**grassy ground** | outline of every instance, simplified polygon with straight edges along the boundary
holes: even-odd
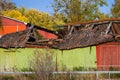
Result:
[[[49,80],[96,80],[96,75],[92,74],[85,74],[77,75],[79,74],[71,75],[68,73],[69,74],[64,75],[66,74],[63,74],[59,75],[61,74],[57,75],[59,74],[55,75],[50,75]],[[11,75],[0,75],[0,80],[40,80],[42,79],[37,79],[35,75],[18,75],[15,74]],[[105,75],[101,74],[100,73],[98,80],[120,80],[120,77],[115,77],[115,76],[109,79],[108,76],[109,75],[103,74]]]

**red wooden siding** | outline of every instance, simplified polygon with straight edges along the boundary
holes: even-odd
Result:
[[[25,30],[26,28],[26,26],[23,22],[19,21],[9,18],[5,17],[1,17],[2,20],[2,24],[3,28],[0,28],[0,35],[2,35],[15,32]],[[56,39],[58,37],[56,35],[48,32],[47,31],[39,30],[39,33],[45,38],[51,39],[52,38]]]
[[[3,17],[2,18],[2,24],[3,28],[1,29],[0,30],[0,35],[6,34],[18,31],[25,30],[26,28],[25,24],[22,22],[17,21],[9,18]]]
[[[52,39],[55,39],[58,37],[56,35],[45,31],[39,30],[39,33],[45,38],[50,39],[54,38]]]
[[[97,66],[98,70],[109,70],[110,68],[111,67],[116,69],[120,69],[120,43],[112,43],[114,42],[110,43],[99,45],[96,47],[97,51],[96,49],[97,53]]]

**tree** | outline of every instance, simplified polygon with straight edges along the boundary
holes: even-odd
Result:
[[[17,19],[18,20],[19,20],[33,24],[39,26],[52,30],[53,30],[53,28],[54,26],[64,24],[64,22],[62,18],[63,18],[63,16],[59,14],[58,14],[51,16],[48,14],[44,12],[41,12],[35,9],[27,9],[23,7],[17,9],[11,10],[2,11],[2,15]]]
[[[98,15],[98,19],[103,20],[107,19],[111,16],[109,14],[105,14],[101,12],[100,12],[96,15]]]
[[[67,21],[67,20],[63,14],[54,13],[52,17],[53,19],[53,26],[54,30],[56,30],[60,28],[58,27],[66,23]]]
[[[67,19],[68,22],[73,22],[82,21],[89,20],[93,20],[97,18],[99,18],[97,13],[99,13],[99,9],[98,11],[99,6],[107,5],[108,4],[104,1],[106,0],[54,0],[53,6],[55,14],[56,13],[61,13],[65,15]]]
[[[116,0],[115,1],[115,3],[112,8],[111,11],[113,17],[120,17],[120,1]]]
[[[25,15],[25,13],[27,10],[23,5],[22,7],[18,8],[19,12],[23,15]]]
[[[51,16],[48,14],[44,12],[41,12],[35,9],[28,9],[30,10],[26,10],[25,15],[29,20],[29,23],[31,23],[35,25],[39,26],[49,29],[51,29],[52,31],[53,27],[54,21],[52,17],[53,16]]]
[[[120,3],[120,0],[115,0],[115,3]]]
[[[29,21],[28,18],[23,15],[17,10],[8,10],[6,11],[2,11],[2,15],[6,16],[17,19],[18,20],[24,21],[27,22]]]
[[[15,9],[16,7],[17,6],[13,3],[9,1],[11,0],[0,0],[0,11],[7,10]]]

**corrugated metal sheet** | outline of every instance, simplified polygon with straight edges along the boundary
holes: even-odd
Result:
[[[120,43],[112,43],[114,42],[110,43],[99,45],[96,47],[97,51],[96,49],[97,53],[97,66],[98,70],[110,70],[110,68],[113,69],[113,68],[118,70],[119,68],[120,70]]]

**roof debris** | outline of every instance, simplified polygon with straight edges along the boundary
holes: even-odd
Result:
[[[1,35],[0,42],[0,47],[5,48],[18,48],[25,47],[29,45],[29,46],[33,45],[36,46],[34,45],[39,46],[49,46],[53,43],[52,42],[56,41],[51,39],[46,39],[41,35],[39,34],[38,30],[42,30],[56,35],[54,31],[48,30],[41,27],[36,26],[29,24],[26,26],[29,27],[25,30],[12,33],[3,35],[2,37]],[[51,44],[50,43],[51,41]]]
[[[0,47],[6,48],[15,47],[15,48],[20,47],[25,47],[25,45],[28,40],[30,35],[29,34],[30,30],[29,29],[25,29],[27,30],[22,31],[9,34],[3,35],[0,39]]]
[[[54,31],[51,31],[40,27],[40,28],[36,26],[30,27],[27,29],[26,30],[13,33],[4,35],[0,38],[0,47],[6,48],[15,47],[13,48],[21,47],[25,47],[29,45],[43,46],[47,46],[52,48],[56,48],[64,50],[65,49],[71,49],[81,47],[91,46],[103,43],[110,42],[119,42],[120,40],[120,19],[108,19],[110,20],[97,21],[82,23],[73,23],[64,25],[64,29],[59,30],[57,36],[58,34],[58,39],[49,39],[39,38],[40,36],[39,34],[39,37],[36,29],[41,29],[51,33],[56,34]]]
[[[91,46],[107,42],[120,41],[120,19],[111,19],[109,20],[98,21],[83,23],[78,23],[68,24],[64,25],[66,26],[63,30],[59,30],[59,34],[60,38],[62,36],[63,38],[64,39],[57,44],[53,46],[60,49],[69,49],[81,47]]]

